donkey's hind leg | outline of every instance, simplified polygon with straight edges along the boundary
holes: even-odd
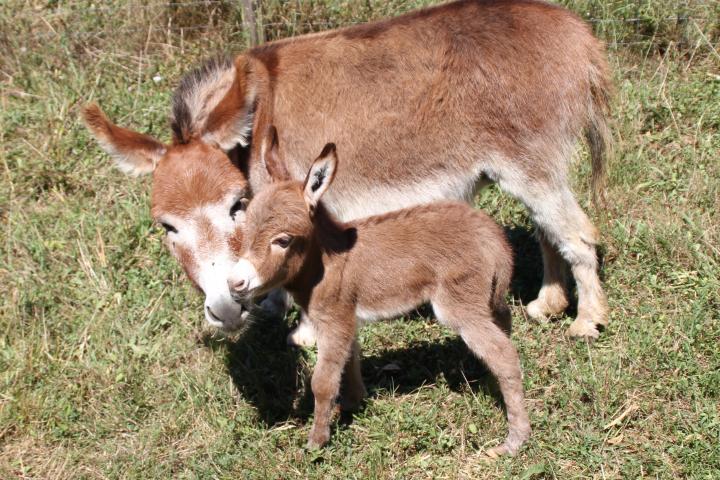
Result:
[[[577,338],[595,339],[600,335],[599,326],[607,326],[607,303],[598,274],[598,263],[595,251],[599,236],[598,231],[577,202],[563,175],[555,178],[551,176],[543,181],[533,181],[529,174],[498,174],[497,182],[502,189],[518,198],[528,209],[533,220],[539,229],[546,277],[538,299],[528,304],[529,314],[538,316],[554,313],[565,303],[561,289],[563,267],[559,265],[560,255],[569,265],[577,285],[578,297],[578,315],[568,330],[568,335]]]
[[[583,211],[567,185],[563,181],[550,185],[538,185],[518,191],[508,188],[506,190],[516,195],[528,208],[534,221],[540,230],[544,254],[552,253],[549,247],[554,247],[569,264],[577,286],[578,296],[578,316],[569,328],[568,333],[570,337],[596,339],[599,335],[598,326],[606,326],[608,322],[607,301],[598,276],[598,265],[596,250],[599,235],[597,230]],[[548,297],[540,297],[539,301],[544,302]],[[552,284],[556,278],[551,278],[547,283]]]
[[[457,331],[474,354],[483,361],[497,379],[503,398],[507,413],[509,432],[504,443],[485,452],[490,458],[502,455],[514,455],[529,437],[531,432],[529,418],[525,407],[519,356],[509,337],[502,327],[504,320],[495,317],[487,311],[480,311],[475,307],[471,308],[457,303],[449,296],[443,299],[433,300],[432,304],[437,317],[443,323]]]
[[[361,350],[357,338],[352,345],[352,351],[344,369],[341,387],[341,409],[344,411],[356,411],[367,396],[367,391],[362,380],[360,356]]]
[[[288,345],[300,347],[306,347],[308,348],[314,346],[316,342],[316,334],[314,326],[304,313],[301,313],[300,321],[296,327],[288,334],[287,341]]]
[[[566,272],[567,266],[565,261],[555,247],[546,239],[541,230],[538,230],[536,235],[540,244],[542,255],[544,275],[543,276],[542,285],[537,298],[531,302],[526,306],[526,310],[529,316],[538,321],[546,321],[548,316],[556,315],[564,312],[568,305]]]

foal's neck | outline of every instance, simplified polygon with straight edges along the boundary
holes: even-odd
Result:
[[[320,250],[323,254],[330,255],[340,254],[349,251],[354,245],[357,237],[355,229],[337,220],[327,209],[321,201],[316,207],[313,218],[314,239],[317,243]]]
[[[313,233],[307,246],[307,252],[301,269],[298,274],[284,286],[293,296],[296,302],[305,309],[313,290],[326,274],[329,259],[345,256],[355,244],[357,238],[356,229],[336,220],[327,210],[321,202],[316,208],[313,218]]]

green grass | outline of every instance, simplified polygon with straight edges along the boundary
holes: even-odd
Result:
[[[303,451],[312,404],[306,377],[314,362],[314,352],[287,349],[283,340],[293,320],[260,323],[238,338],[222,338],[204,325],[200,300],[162,245],[149,216],[149,181],[124,178],[90,139],[77,119],[81,104],[97,99],[117,121],[168,139],[166,120],[171,90],[182,73],[198,59],[219,50],[240,51],[244,41],[234,6],[213,4],[108,13],[77,2],[7,2],[0,9],[0,219],[2,226],[0,321],[0,478],[679,478],[716,478],[720,469],[720,169],[720,73],[718,4],[645,1],[566,1],[578,13],[603,20],[594,24],[602,37],[623,44],[609,51],[617,86],[613,125],[617,143],[609,174],[607,207],[598,212],[588,204],[588,161],[581,151],[575,170],[577,191],[603,232],[604,282],[610,299],[611,325],[594,345],[573,342],[562,336],[572,317],[563,316],[544,326],[526,320],[521,308],[539,289],[541,265],[526,214],[519,204],[493,187],[479,194],[478,204],[507,226],[516,245],[518,265],[513,287],[514,341],[521,353],[534,436],[517,458],[485,463],[480,452],[501,439],[507,429],[492,380],[459,340],[430,319],[418,315],[406,322],[380,323],[361,331],[364,354],[363,374],[371,394],[363,411],[336,424],[330,446],[318,454]],[[428,2],[403,0],[270,2],[264,17],[269,38],[395,14]],[[147,28],[147,24],[168,25],[208,25],[213,28],[172,35]],[[700,19],[680,25],[663,19],[680,13]],[[613,21],[622,18],[641,18],[633,23]]]

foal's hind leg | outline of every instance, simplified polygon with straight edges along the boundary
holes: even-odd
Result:
[[[432,305],[439,320],[457,331],[476,356],[483,360],[498,381],[507,413],[509,433],[502,444],[487,451],[486,454],[491,457],[508,454],[514,455],[529,437],[531,429],[527,411],[525,407],[519,356],[509,337],[501,326],[503,321],[494,317],[490,313],[466,306],[453,299],[454,295],[443,295],[439,298],[432,301]]]

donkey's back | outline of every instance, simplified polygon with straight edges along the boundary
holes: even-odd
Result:
[[[339,173],[337,195],[329,194],[328,205],[343,219],[357,218],[388,209],[441,198],[466,199],[483,173],[495,180],[509,180],[513,176],[550,178],[565,173],[568,157],[582,129],[591,125],[604,100],[592,96],[607,89],[607,68],[602,47],[586,25],[570,11],[540,1],[461,1],[378,22],[273,43],[249,52],[267,67],[273,88],[273,120],[283,134],[283,148],[292,177],[299,178],[328,137],[336,140],[351,167]],[[358,199],[348,192],[384,200]],[[429,185],[437,177],[444,181]],[[396,193],[404,187],[403,196]]]

